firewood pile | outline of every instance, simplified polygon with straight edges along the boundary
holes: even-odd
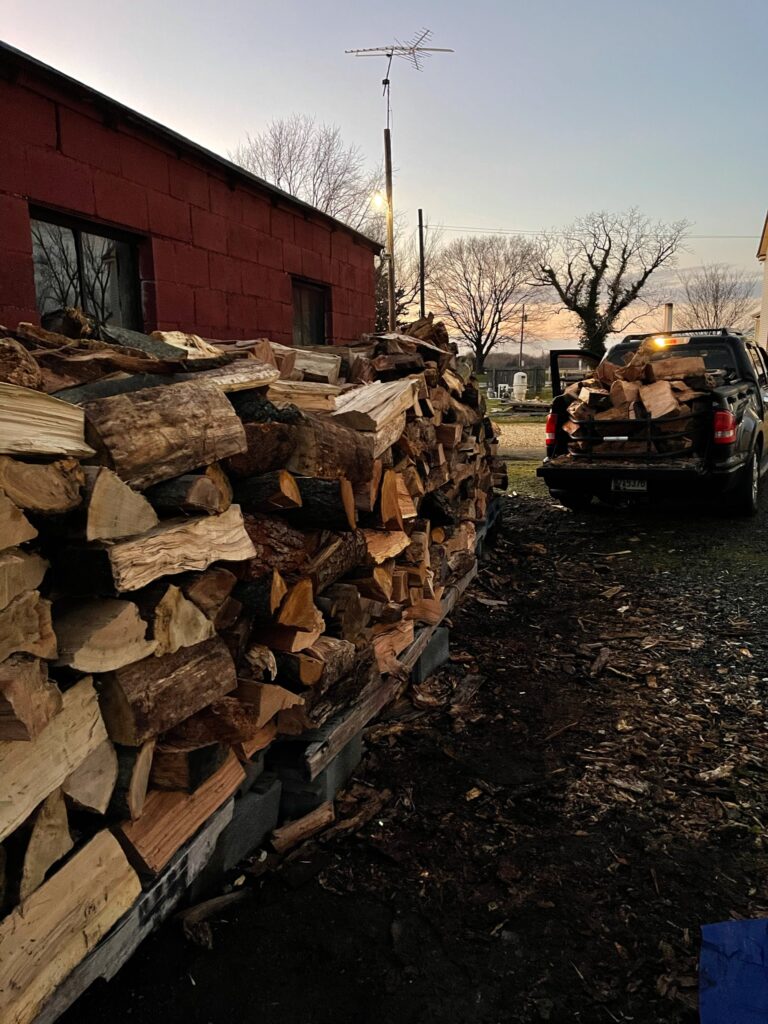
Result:
[[[708,371],[701,356],[671,356],[654,345],[653,339],[646,339],[623,367],[604,360],[591,378],[569,384],[563,391],[568,400],[566,421],[562,426],[569,436],[568,454],[617,455],[686,455],[696,448],[710,403],[709,393],[717,381]]]
[[[76,311],[66,311],[55,333],[26,323],[0,331],[0,1020],[31,1022],[62,981],[141,896],[142,883],[160,878],[188,839],[245,785],[248,764],[279,736],[299,736],[363,701],[375,714],[377,687],[403,673],[401,660],[421,631],[442,621],[451,587],[475,570],[475,530],[484,522],[492,489],[506,484],[481,394],[459,366],[442,325],[425,318],[402,333],[370,337],[354,348],[290,349],[266,341],[217,343],[178,333],[143,335],[117,328],[98,328]]]

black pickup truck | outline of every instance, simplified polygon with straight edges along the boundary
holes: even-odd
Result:
[[[546,458],[537,471],[554,497],[572,509],[585,509],[595,497],[607,500],[637,498],[648,500],[671,496],[693,501],[716,497],[735,513],[747,515],[757,512],[761,478],[768,467],[768,355],[737,332],[725,330],[670,331],[662,335],[629,335],[607,353],[603,361],[623,367],[647,338],[667,357],[702,356],[705,362],[709,388],[689,403],[690,411],[673,422],[650,418],[594,420],[579,424],[578,436],[564,429],[569,423],[568,407],[573,399],[563,394],[564,386],[593,374],[601,360],[581,350],[561,350],[551,352],[553,401],[546,425]]]

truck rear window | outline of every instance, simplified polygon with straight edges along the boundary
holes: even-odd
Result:
[[[677,338],[675,344],[660,348],[658,357],[665,358],[699,356],[704,359],[707,371],[712,372],[721,371],[722,376],[727,377],[737,372],[733,350],[730,345],[715,340],[703,339],[693,339],[682,344]],[[640,341],[625,344],[621,342],[608,352],[604,361],[623,366],[639,347]]]

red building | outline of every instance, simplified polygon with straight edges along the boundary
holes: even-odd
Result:
[[[268,338],[285,344],[350,343],[374,327],[374,256],[381,247],[370,239],[211,152],[67,76],[6,45],[0,43],[0,323],[13,327],[21,319],[40,323],[45,314],[70,303],[112,322],[144,331],[183,329],[211,338]]]

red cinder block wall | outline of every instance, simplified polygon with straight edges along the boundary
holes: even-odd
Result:
[[[168,141],[126,114],[121,115],[88,89],[25,67],[0,80],[0,324],[14,327],[19,320],[37,321],[30,226],[30,204],[135,233],[139,246],[144,329],[194,331],[206,337],[227,339],[267,337],[285,344],[292,344],[292,277],[298,277],[329,286],[332,340],[339,345],[354,341],[374,326],[374,249],[352,232],[233,173],[180,142]]]

